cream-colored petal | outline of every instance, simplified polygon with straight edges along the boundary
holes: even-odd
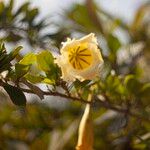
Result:
[[[67,41],[62,43],[63,45],[60,51],[62,54],[64,51],[68,51],[69,49],[69,48],[73,47],[78,44],[80,43],[76,40],[74,39]]]
[[[62,74],[62,78],[66,81],[73,81],[74,79],[74,77],[70,75],[69,71],[70,73],[70,68],[66,67],[68,62],[66,62],[65,58],[62,56],[60,56],[56,58],[55,63],[57,63],[57,65],[61,68]]]
[[[84,43],[84,42],[96,44],[97,46],[97,43],[98,45],[97,40],[94,33],[91,33],[86,36],[78,40],[80,42]]]
[[[66,43],[65,41],[63,44],[63,46],[61,49],[61,53],[60,57],[58,57],[56,62],[61,69],[62,71],[62,78],[66,81],[73,81],[76,79],[80,79],[78,80],[82,81],[86,79],[94,79],[95,77],[100,75],[100,67],[103,63],[103,59],[102,58],[101,53],[97,46],[97,40],[94,34],[92,33],[82,38],[77,40],[73,39],[74,40],[68,39]],[[82,63],[77,61],[81,61],[82,58],[90,64],[88,65],[86,65],[82,62],[84,64],[79,64]],[[81,52],[83,48],[84,52]],[[85,56],[83,56],[84,53]]]

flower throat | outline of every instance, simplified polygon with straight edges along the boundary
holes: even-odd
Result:
[[[89,67],[91,64],[93,60],[93,59],[92,55],[90,51],[87,47],[83,46],[80,46],[73,48],[69,51],[69,56],[68,54],[69,58],[69,61],[73,68],[79,70],[83,70]]]

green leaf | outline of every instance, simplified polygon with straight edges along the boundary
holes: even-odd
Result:
[[[142,87],[140,91],[139,97],[140,95],[141,99],[142,104],[144,104],[144,106],[149,107],[150,105],[150,83],[145,83]]]
[[[48,78],[43,78],[45,79],[41,82],[43,83],[50,84],[54,84],[55,82],[56,81]]]
[[[21,106],[25,106],[26,104],[26,98],[24,94],[19,88],[12,86],[8,84],[4,84],[3,87],[8,94],[10,98],[15,105]]]
[[[22,48],[22,46],[20,46],[18,47],[11,52],[7,55],[5,57],[1,63],[2,67],[3,66],[10,63],[18,54],[19,52]]]
[[[149,98],[147,97],[150,97],[150,83],[147,83],[142,86],[144,87],[142,87],[140,92],[141,96]]]
[[[54,59],[52,55],[49,51],[42,51],[42,52],[38,54],[36,58],[37,58],[37,62],[39,69],[40,69],[45,72],[50,72],[51,71],[51,67],[53,67],[54,63]]]
[[[124,83],[126,87],[129,92],[135,94],[139,94],[139,93],[141,89],[141,84],[136,78],[134,75],[127,75],[125,78]]]
[[[110,100],[111,98],[112,100],[117,102],[117,103],[121,102],[117,100],[119,100],[121,95],[122,95],[126,96],[127,92],[122,83],[120,78],[118,77],[120,76],[115,75],[111,75],[111,74],[106,78],[106,82],[105,80],[104,84],[101,84],[102,91],[103,90],[110,96]]]
[[[20,46],[18,47],[8,54],[6,52],[5,46],[2,42],[0,45],[0,72],[5,71],[3,70],[8,70],[9,69],[11,65],[10,62],[17,56],[19,52],[22,48],[22,46]]]
[[[0,64],[2,64],[2,62],[6,56],[7,56],[5,47],[4,43],[0,43]]]
[[[0,72],[4,71],[10,68],[10,62],[8,58],[8,54],[6,53],[6,49],[4,43],[2,42],[0,42]]]
[[[15,71],[17,79],[22,77],[29,71],[30,67],[30,65],[25,65],[21,64],[17,63],[19,64],[15,64]]]
[[[117,37],[113,36],[115,35],[109,34],[108,39],[107,37],[108,46],[112,53],[116,54],[117,50],[120,48],[121,44]]]
[[[5,39],[7,42],[12,42],[13,43],[17,42],[22,39],[22,36],[19,34],[12,31],[11,30]]]
[[[90,80],[86,80],[82,82],[76,79],[77,80],[73,83],[75,88],[77,89],[75,90],[79,90],[85,88],[91,81]]]
[[[28,15],[29,15],[30,20],[32,20],[38,15],[39,11],[37,8],[33,8],[35,9],[30,10]]]
[[[0,16],[4,10],[5,7],[4,2],[1,1],[0,4]]]
[[[39,13],[39,10],[36,8],[34,8],[30,10],[27,9],[26,11],[26,15],[23,19],[22,21],[28,22],[27,21],[31,24],[32,24],[32,23],[36,17]]]
[[[28,74],[24,76],[26,77],[25,78],[29,81],[34,84],[39,83],[43,81],[44,77],[43,77],[39,75],[35,76],[37,75]]]
[[[95,25],[91,19],[91,17],[90,17],[86,6],[85,5],[77,4],[75,5],[74,5],[73,9],[69,12],[68,12],[67,16],[72,20],[79,25],[84,27],[85,29],[93,32],[94,31],[98,31],[97,25],[96,27]],[[80,26],[79,29],[81,28]]]
[[[20,7],[16,12],[14,16],[16,17],[18,15],[22,12],[26,12],[28,10],[30,3],[29,2],[25,2],[24,4],[20,6]]]
[[[36,61],[36,55],[34,53],[30,53],[28,54],[25,56],[24,56],[22,60],[20,60],[19,64],[26,65],[31,65],[35,63]]]
[[[9,5],[9,9],[11,12],[14,6],[14,0],[10,0]]]
[[[10,0],[8,5],[7,6],[5,10],[7,22],[10,23],[12,22],[14,18],[13,17],[13,13],[12,12],[14,5],[14,0]]]
[[[9,53],[9,60],[13,60],[18,54],[19,52],[23,47],[22,46],[18,46],[18,47],[13,50],[13,51]]]

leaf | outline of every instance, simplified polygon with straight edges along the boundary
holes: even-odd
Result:
[[[127,75],[125,78],[124,83],[126,87],[129,92],[135,94],[139,94],[139,92],[141,89],[141,83],[139,82],[138,81],[134,75]]]
[[[19,64],[26,65],[33,65],[31,64],[35,63],[36,59],[36,55],[34,53],[30,53],[28,54],[25,56],[24,56],[22,60],[20,60]]]
[[[8,64],[17,56],[19,52],[22,48],[22,46],[20,46],[16,48],[11,52],[7,55],[5,57],[1,63],[2,66],[6,64]]]
[[[37,75],[28,74],[24,76],[26,77],[25,78],[32,83],[37,84],[35,83],[39,83],[43,81],[44,77],[38,75],[36,76]]]
[[[5,7],[4,2],[1,1],[0,4],[0,16],[4,10]]]
[[[11,30],[5,39],[7,42],[12,42],[13,43],[17,42],[22,39],[22,36],[21,35],[16,33],[12,31]]]
[[[34,85],[23,79],[22,78],[22,82],[27,86],[37,95],[38,95],[41,100],[44,99],[44,92],[38,87]]]
[[[15,105],[21,106],[25,106],[26,104],[26,98],[23,92],[18,88],[10,85],[6,83],[6,84],[3,85],[3,87],[8,94],[10,98]]]
[[[21,13],[22,12],[26,12],[27,11],[30,4],[29,2],[26,2],[22,5],[21,5],[19,9],[18,9],[14,15],[14,17],[15,17]]]
[[[145,4],[139,7],[135,15],[135,16],[131,25],[131,29],[132,31],[139,30],[141,28],[143,20],[144,20],[144,17],[149,10],[149,6],[148,3],[145,3]]]
[[[144,84],[140,92],[141,96],[146,97],[148,97],[146,98],[150,97],[150,83],[145,83],[147,84]]]
[[[14,18],[13,17],[13,13],[12,12],[14,5],[14,0],[10,0],[8,5],[7,6],[5,10],[7,22],[10,23],[12,22]]]
[[[47,82],[48,81],[48,83],[55,84],[55,83],[59,77],[60,73],[60,69],[58,67],[54,62],[54,59],[52,55],[49,51],[42,51],[42,52],[38,54],[36,58],[37,62],[37,64],[40,70],[45,72],[46,76],[47,79],[43,82]],[[47,80],[49,79],[49,81]],[[51,83],[50,81],[51,79]]]
[[[85,27],[86,31],[88,28],[88,30],[94,32],[92,31],[96,31],[98,30],[94,23],[93,22],[90,17],[87,9],[86,6],[80,4],[76,4],[71,11],[67,13],[68,18],[70,19],[79,25]],[[80,27],[79,29],[81,30]]]
[[[14,0],[10,0],[9,5],[9,11],[11,12],[14,6]]]
[[[147,107],[150,106],[150,101],[149,103],[150,99],[150,83],[145,83],[142,87],[139,93],[139,97],[140,96],[142,100],[141,100],[143,104]]]
[[[26,74],[27,74],[28,70],[29,72],[30,66],[31,65],[25,65],[21,64],[17,63],[19,64],[15,64],[15,71],[17,79],[21,78],[22,77]]]
[[[10,61],[14,59],[18,54],[19,52],[23,47],[22,46],[18,46],[18,47],[13,50],[13,51],[9,53],[9,59]]]
[[[5,47],[4,43],[0,43],[0,64],[1,66],[2,62],[6,56],[7,56]]]
[[[29,14],[30,18],[29,16],[30,20],[32,20],[38,15],[39,11],[37,8],[33,8],[35,9],[30,10],[28,16]]]
[[[77,89],[75,90],[79,90],[82,89],[87,86],[90,82],[90,80],[86,80],[82,82],[76,79],[77,80],[73,83],[75,88]]]
[[[39,13],[39,10],[36,8],[34,8],[30,10],[27,9],[26,11],[26,15],[23,19],[22,21],[27,22],[28,21],[31,25],[32,23],[36,17]]]
[[[52,80],[48,78],[43,78],[45,79],[41,82],[43,83],[50,84],[54,84],[55,82],[55,80]]]
[[[52,55],[49,51],[42,51],[42,52],[38,54],[36,58],[37,60],[38,67],[43,71],[46,72],[50,72],[52,68],[54,63],[54,59]]]
[[[117,50],[120,48],[121,44],[117,37],[113,36],[115,35],[109,34],[109,36],[107,38],[108,46],[112,53],[116,54]]]
[[[10,62],[17,56],[19,52],[22,48],[22,46],[20,46],[18,47],[8,54],[6,52],[5,46],[2,42],[0,45],[0,72],[5,71],[3,70],[8,70],[9,69],[11,65]]]

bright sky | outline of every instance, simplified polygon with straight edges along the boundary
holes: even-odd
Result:
[[[101,6],[103,9],[116,16],[124,19],[124,21],[128,22],[128,23],[132,21],[134,15],[138,7],[143,3],[150,0],[115,0],[95,0],[99,6]],[[47,15],[52,15],[52,16],[61,12],[61,10],[62,10],[69,7],[72,3],[77,2],[84,2],[84,0],[15,0],[17,6],[26,1],[30,1],[34,7],[35,6],[36,6],[40,8],[41,12],[41,17],[43,17]],[[7,1],[9,0],[4,0]]]

